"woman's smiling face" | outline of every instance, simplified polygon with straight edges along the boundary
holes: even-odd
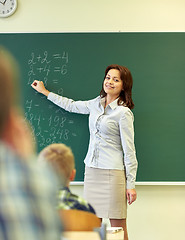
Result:
[[[119,70],[115,69],[110,69],[107,74],[104,80],[104,85],[103,83],[104,91],[108,94],[106,95],[110,95],[110,96],[115,98],[115,99],[119,97],[121,92],[123,89],[123,82],[120,77],[120,73]]]

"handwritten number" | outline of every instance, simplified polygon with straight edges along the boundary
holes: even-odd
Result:
[[[48,111],[51,111],[52,113],[49,118],[44,116],[40,104],[40,99],[43,97],[39,94],[37,94],[35,99],[25,99],[26,104],[25,107],[26,110],[25,117],[30,123],[31,125],[33,137],[36,137],[38,145],[42,148],[50,144],[55,142],[68,141],[71,135],[70,134],[70,130],[66,129],[67,123],[67,117],[63,117],[66,112],[61,109],[57,109],[57,111],[52,112],[52,108],[48,107]],[[34,79],[39,79],[43,81],[46,87],[50,78],[56,87],[65,77],[68,73],[69,55],[67,51],[63,51],[59,53],[50,54],[48,50],[41,52],[31,52],[27,62],[27,68],[28,66],[27,75],[27,85],[30,85]],[[63,89],[58,85],[58,94],[63,96]],[[37,102],[34,101],[37,99]]]

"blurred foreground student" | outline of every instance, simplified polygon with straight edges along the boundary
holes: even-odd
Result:
[[[55,143],[57,144],[52,144],[48,146],[41,151],[39,155],[39,162],[42,163],[46,163],[46,162],[52,167],[59,177],[60,178],[62,179],[64,183],[64,187],[62,186],[58,193],[58,209],[76,209],[90,212],[95,214],[95,211],[91,205],[84,199],[74,194],[70,191],[69,186],[70,182],[74,180],[76,173],[75,165],[74,160],[74,156],[70,148],[63,144]]]
[[[56,180],[49,172],[44,173],[39,170],[31,159],[34,154],[34,146],[30,130],[24,119],[20,107],[19,109],[18,92],[14,90],[18,88],[18,74],[17,74],[15,61],[9,53],[5,49],[0,46],[0,240],[57,240],[61,239],[61,224],[54,207],[54,201],[55,191],[53,182]]]

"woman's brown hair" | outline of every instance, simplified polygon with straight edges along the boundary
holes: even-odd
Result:
[[[128,68],[124,67],[126,66],[122,66],[115,64],[111,64],[113,65],[110,65],[106,68],[105,73],[104,79],[105,79],[107,74],[109,70],[114,69],[118,70],[120,73],[120,77],[123,83],[123,89],[120,94],[118,101],[118,105],[125,105],[129,108],[132,109],[134,108],[134,104],[132,98],[132,91],[133,81],[131,73]],[[107,95],[102,85],[102,91],[101,89],[100,95],[102,98],[106,96]]]

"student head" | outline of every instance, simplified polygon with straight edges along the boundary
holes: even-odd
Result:
[[[131,109],[135,108],[134,107],[134,104],[132,100],[132,91],[133,81],[131,73],[128,68],[116,64],[112,64],[107,67],[105,71],[104,82],[110,70],[113,69],[118,70],[120,75],[120,78],[123,84],[123,89],[120,93],[118,101],[119,106],[120,105],[122,105],[124,101],[124,105],[125,105]],[[103,82],[103,86],[101,91],[100,94],[101,97],[105,97],[107,94],[104,89],[104,84]]]
[[[31,155],[34,151],[34,146],[33,141],[30,130],[28,126],[25,122],[19,102],[19,80],[18,67],[16,61],[13,57],[7,50],[0,46],[0,140],[11,147],[18,154],[22,157],[26,158]]]
[[[52,167],[59,177],[60,177],[65,181],[65,185],[68,186],[69,186],[70,181],[73,181],[75,177],[76,171],[75,169],[74,156],[70,148],[68,147],[64,144],[58,143],[54,143],[56,144],[52,144],[44,148],[40,153],[38,159],[40,163],[46,163],[50,166]]]
[[[0,46],[0,97],[0,138],[2,138],[2,137],[7,120],[9,117],[11,110],[13,102],[13,94],[14,94],[12,86],[14,79],[13,69],[12,66],[13,66],[12,61],[13,60],[12,58],[6,50]]]

